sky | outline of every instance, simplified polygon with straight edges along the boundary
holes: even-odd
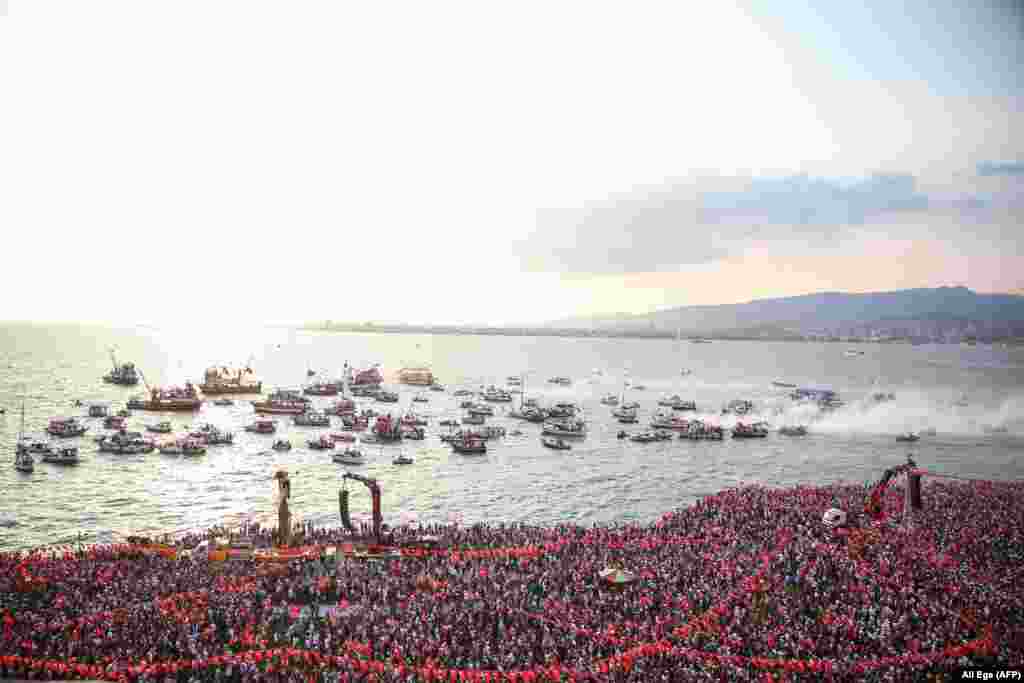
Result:
[[[157,323],[292,322],[323,320],[506,324],[838,290],[859,292],[961,284],[982,292],[1020,292],[1024,286],[1024,255],[1020,238],[1024,199],[1024,15],[1018,2],[728,2],[302,2],[150,3],[10,0],[0,22],[0,284],[0,319]]]

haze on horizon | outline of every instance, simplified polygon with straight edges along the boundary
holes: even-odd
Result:
[[[0,319],[125,322],[196,321],[402,320],[412,323],[531,323],[577,315],[735,302],[831,290],[860,292],[961,284],[980,292],[1021,292],[1024,282],[1020,229],[1024,206],[1024,139],[1017,133],[1024,109],[1024,16],[1018,3],[838,3],[752,0],[696,6],[670,2],[362,3],[231,1],[200,5],[11,0],[0,30],[0,226],[6,260],[0,271]]]

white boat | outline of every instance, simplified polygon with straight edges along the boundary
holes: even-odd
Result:
[[[43,456],[43,461],[49,463],[67,465],[74,464],[78,464],[79,460],[79,455],[78,448],[74,446],[59,447],[57,451],[48,453]]]
[[[414,464],[414,460],[411,455],[400,454],[395,456],[392,461],[394,465],[403,465]]]
[[[576,421],[572,422],[564,420],[546,423],[542,429],[542,435],[562,438],[567,437],[585,437],[587,432],[584,421]]]

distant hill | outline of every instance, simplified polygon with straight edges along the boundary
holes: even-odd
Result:
[[[679,307],[637,315],[615,315],[574,318],[549,323],[552,327],[569,328],[671,330],[679,329],[684,335],[700,335],[763,332],[752,336],[778,337],[863,326],[877,325],[880,329],[911,326],[919,322],[930,329],[968,329],[969,333],[978,328],[1004,329],[1009,334],[1024,325],[1024,296],[1012,294],[979,294],[963,286],[859,294],[828,292],[792,297],[757,300],[739,304]]]

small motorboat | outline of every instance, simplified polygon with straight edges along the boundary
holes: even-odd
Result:
[[[556,450],[570,450],[572,446],[560,438],[554,438],[542,437],[541,442],[545,447]]]
[[[337,463],[341,464],[356,465],[360,465],[365,464],[365,459],[361,451],[356,448],[350,447],[345,449],[340,453],[332,454],[332,460]]]
[[[234,406],[234,401],[229,398],[221,398],[214,401],[214,405],[219,406]]]
[[[79,464],[79,452],[77,447],[73,446],[59,447],[55,452],[44,454],[42,458],[44,462],[64,465]]]
[[[146,430],[155,433],[170,433],[174,430],[172,424],[168,421],[162,421],[158,423],[146,425]]]
[[[287,440],[282,439],[274,442],[273,447],[272,445],[273,450],[280,452],[290,451],[292,447],[291,443]]]
[[[912,432],[907,432],[896,437],[896,440],[900,442],[915,442],[920,440],[920,436]]]
[[[805,436],[808,432],[806,426],[800,425],[788,425],[780,427],[779,434],[786,436]]]
[[[314,450],[330,450],[335,448],[335,442],[330,437],[325,435],[313,440],[308,440],[307,443],[308,447]]]
[[[405,465],[414,464],[414,459],[410,455],[400,454],[395,456],[392,461],[394,465]]]

